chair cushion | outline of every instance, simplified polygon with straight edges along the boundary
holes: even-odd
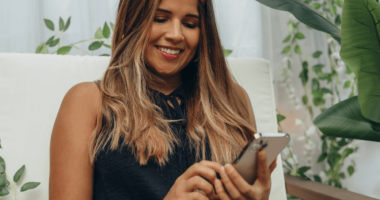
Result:
[[[25,163],[26,168],[16,187],[18,191],[25,182],[41,182],[41,185],[34,189],[18,194],[19,199],[48,199],[49,175],[49,149],[51,132],[62,100],[67,91],[73,86],[81,82],[93,81],[101,78],[109,62],[110,57],[48,55],[12,53],[0,53],[0,136],[2,148],[0,152],[7,165],[6,170],[10,177]],[[256,119],[258,131],[265,132],[276,132],[277,130],[271,72],[268,61],[260,59],[228,58],[228,62],[239,83],[245,88],[251,100]],[[277,167],[272,174],[272,190],[270,199],[286,199],[284,180],[280,157],[279,156]]]

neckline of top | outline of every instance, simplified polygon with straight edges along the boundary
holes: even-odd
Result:
[[[159,91],[155,90],[151,88],[149,88],[149,89],[157,94],[158,94],[166,99],[169,98],[169,97],[175,95],[173,96],[179,95],[183,98],[181,99],[185,99],[186,95],[185,90],[183,84],[181,85],[171,92],[170,94],[166,95]]]

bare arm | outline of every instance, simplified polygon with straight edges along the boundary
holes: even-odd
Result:
[[[95,83],[86,82],[78,84],[69,90],[63,100],[54,125],[51,138],[50,151],[50,166],[49,189],[49,200],[73,199],[90,200],[93,194],[93,165],[90,164],[88,150],[90,136],[97,123],[101,123],[101,117],[96,114],[101,104],[101,94]]]

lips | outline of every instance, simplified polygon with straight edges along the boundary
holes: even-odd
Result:
[[[158,46],[154,46],[158,49],[165,59],[172,60],[173,60],[179,57],[183,51],[184,50],[180,50],[178,54],[172,54],[165,52],[159,49],[161,48],[168,49],[170,48]],[[175,51],[179,51],[174,49],[169,49],[173,52]]]

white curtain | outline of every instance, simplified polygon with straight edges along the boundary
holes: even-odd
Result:
[[[99,27],[103,28],[104,22],[115,22],[116,12],[119,0],[82,0],[78,1],[74,0],[14,0],[10,1],[6,0],[0,0],[0,28],[1,26],[0,52],[15,52],[34,53],[38,45],[42,42],[46,42],[54,33],[45,26],[44,19],[52,20],[56,29],[58,29],[60,16],[65,22],[71,15],[71,24],[68,30],[62,34],[61,46],[70,44],[85,39],[93,38],[96,31]],[[259,3],[252,0],[218,0],[214,2],[216,17],[222,42],[225,48],[233,50],[232,57],[262,57],[261,44],[261,33],[260,28],[261,24]],[[109,49],[103,47],[95,51],[89,51],[89,55],[99,55],[105,53],[109,53]],[[87,51],[90,41],[77,45],[82,49]],[[85,55],[81,51],[74,49],[70,52],[70,55]],[[50,52],[57,49],[56,48],[49,48]]]

